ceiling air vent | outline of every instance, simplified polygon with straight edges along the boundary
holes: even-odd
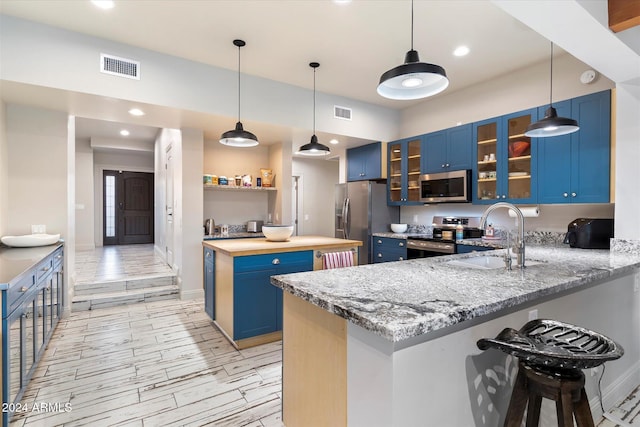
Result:
[[[140,62],[105,54],[101,54],[100,61],[100,71],[103,73],[139,80],[140,78]]]
[[[351,120],[352,118],[352,109],[346,107],[336,106],[334,104],[334,118],[347,120]]]

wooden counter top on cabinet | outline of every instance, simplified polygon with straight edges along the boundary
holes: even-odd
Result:
[[[212,248],[215,251],[232,257],[239,256],[265,254],[280,252],[292,252],[296,251],[330,249],[333,250],[344,250],[356,247],[362,246],[362,241],[342,239],[320,236],[294,236],[285,242],[276,242],[268,241],[264,238],[220,240],[214,241],[204,241],[203,246]]]

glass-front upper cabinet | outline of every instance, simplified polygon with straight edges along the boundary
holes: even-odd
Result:
[[[393,142],[388,144],[388,203],[392,205],[397,205],[420,204],[420,184],[419,180],[421,171],[421,153],[422,137],[415,137]]]
[[[480,203],[492,203],[498,200],[505,200],[516,203],[530,203],[535,200],[536,184],[535,185],[536,167],[534,140],[524,135],[527,127],[537,116],[535,109],[486,120],[474,124],[474,136],[477,156],[475,170],[474,201]]]

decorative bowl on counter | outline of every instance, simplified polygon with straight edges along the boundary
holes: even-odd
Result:
[[[50,245],[55,243],[60,240],[60,234],[27,234],[29,235],[13,236],[3,236],[0,241],[7,246],[14,247],[34,247]]]
[[[407,231],[408,225],[406,224],[395,224],[395,223],[390,225],[391,229],[394,233],[403,233]]]
[[[265,236],[267,241],[282,242],[287,241],[292,234],[294,229],[294,225],[262,225],[262,231]]]

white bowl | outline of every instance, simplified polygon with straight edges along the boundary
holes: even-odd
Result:
[[[5,236],[0,239],[5,245],[12,247],[33,247],[50,245],[55,243],[60,240],[60,234],[28,234],[30,235],[12,236]]]
[[[403,233],[407,230],[408,226],[407,224],[391,224],[391,230],[395,233]]]
[[[274,241],[278,242],[287,241],[292,234],[295,226],[289,225],[262,225],[262,231],[268,241]]]

